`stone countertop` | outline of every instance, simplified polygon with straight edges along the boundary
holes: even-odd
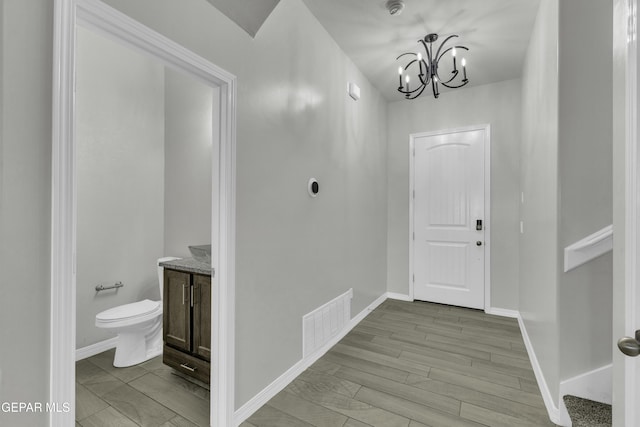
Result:
[[[184,272],[201,274],[210,276],[212,270],[210,264],[203,262],[197,260],[193,258],[185,258],[181,259],[174,260],[170,261],[162,262],[159,265],[168,269],[176,270]]]

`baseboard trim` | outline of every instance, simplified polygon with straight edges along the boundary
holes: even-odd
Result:
[[[337,343],[372,311],[388,298],[388,294],[385,293],[378,298],[354,317],[350,321],[342,331],[323,346],[299,361],[252,398],[236,411],[234,415],[234,425],[238,426],[247,419],[261,407],[290,383],[305,370],[314,363],[332,347]]]
[[[408,301],[410,302],[414,300],[409,296],[409,295],[397,293],[389,292],[387,292],[387,298],[390,299],[398,300],[403,301]]]
[[[499,308],[491,307],[487,309],[485,309],[485,313],[487,314],[517,319],[520,315],[518,311],[516,310],[505,309]]]
[[[82,360],[100,353],[111,349],[116,347],[117,341],[117,337],[114,337],[85,347],[76,350],[76,361]]]
[[[560,382],[560,400],[565,395],[570,395],[612,405],[612,363],[599,368],[568,379]]]
[[[563,426],[569,425],[561,418],[561,414],[559,409],[554,402],[552,395],[544,377],[543,373],[532,344],[527,332],[526,327],[521,315],[519,313],[517,317],[522,335],[537,382],[550,419],[553,423]]]

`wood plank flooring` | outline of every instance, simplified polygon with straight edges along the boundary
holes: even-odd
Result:
[[[240,426],[245,427],[355,427],[378,426],[382,427],[551,426],[521,336],[516,320],[484,314],[480,311],[429,303],[386,300],[325,355]],[[178,376],[158,358],[130,368],[114,368],[112,350],[76,363],[77,391],[76,426],[91,427],[118,426],[126,427],[145,426],[207,426],[209,418],[209,391]]]
[[[531,426],[555,426],[549,420],[515,319],[488,315],[480,311],[430,303],[387,300],[375,310],[325,355],[247,420],[240,427],[283,427],[292,426],[347,427],[378,426],[382,427]]]
[[[209,426],[209,391],[201,386],[176,375],[174,370],[163,364],[160,356],[142,364],[127,368],[114,368],[112,364],[114,356],[113,349],[76,363],[76,427],[135,427],[139,426],[184,427]]]

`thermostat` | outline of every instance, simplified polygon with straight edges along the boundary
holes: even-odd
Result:
[[[308,184],[308,191],[310,196],[312,197],[316,197],[319,191],[319,185],[318,181],[314,178],[310,178]]]

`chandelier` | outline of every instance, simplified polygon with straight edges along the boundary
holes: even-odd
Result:
[[[457,49],[469,51],[468,47],[456,45],[451,46],[442,51],[447,42],[453,38],[459,37],[455,35],[451,35],[444,40],[434,53],[433,43],[438,39],[438,34],[432,33],[417,41],[424,47],[425,54],[411,52],[403,53],[395,59],[399,60],[405,56],[409,56],[410,61],[403,67],[398,67],[399,79],[398,91],[405,95],[405,99],[414,99],[421,95],[430,84],[435,98],[439,98],[439,85],[449,88],[458,88],[464,86],[468,83],[466,71],[466,60],[463,56],[461,61],[462,71],[462,79],[459,78],[459,71],[457,67]],[[444,64],[445,56],[448,52],[452,53],[446,56],[452,59],[452,68],[450,73],[441,75],[440,64]],[[410,79],[410,74],[417,75],[417,80]]]

